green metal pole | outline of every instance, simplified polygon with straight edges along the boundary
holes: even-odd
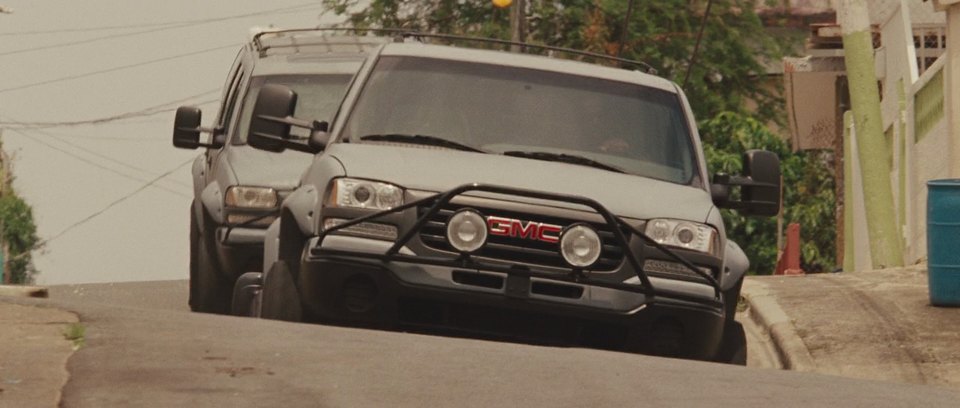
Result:
[[[851,111],[848,111],[843,114],[843,147],[844,155],[843,164],[844,196],[843,209],[843,272],[851,272],[856,270],[855,258],[854,215],[854,208],[855,202],[854,197],[853,160],[852,154],[851,125],[853,122],[853,115]]]
[[[882,121],[870,26],[866,0],[839,0],[838,19],[842,25],[845,60],[853,111],[870,246],[873,268],[884,268],[902,266],[903,258],[897,231],[896,214],[890,176],[890,165],[886,159],[887,149],[883,136]]]

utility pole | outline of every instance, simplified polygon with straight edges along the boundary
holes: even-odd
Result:
[[[525,42],[527,33],[526,20],[526,0],[513,0],[513,5],[511,8],[510,20],[511,36],[511,41],[518,42]]]
[[[886,158],[886,148],[883,133],[879,94],[875,69],[874,51],[867,5],[867,0],[838,0],[838,19],[842,28],[844,52],[856,134],[856,140],[862,179],[866,215],[873,268],[885,268],[902,266],[903,258],[897,226],[890,176],[890,166]]]

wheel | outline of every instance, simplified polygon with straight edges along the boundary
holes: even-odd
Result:
[[[196,304],[198,301],[198,296],[194,282],[198,279],[197,274],[198,267],[197,262],[198,243],[200,239],[200,235],[193,212],[193,208],[191,204],[189,217],[190,223],[189,230],[189,287],[188,304],[190,307],[191,311],[196,311]]]
[[[735,285],[727,290],[723,291],[723,299],[725,311],[725,316],[728,321],[733,321],[736,314],[744,279],[742,276]]]
[[[747,343],[744,328],[740,323],[734,320],[727,320],[724,326],[723,336],[721,344],[715,358],[716,362],[745,366],[747,363]]]
[[[262,287],[261,283],[263,274],[259,272],[247,272],[240,276],[237,280],[234,286],[232,298],[231,314],[236,316],[257,317],[259,310],[255,307]]]
[[[259,314],[260,318],[297,322],[302,321],[303,311],[298,292],[286,261],[281,260],[275,262],[263,277],[262,287],[259,294]]]
[[[214,227],[212,223],[206,223],[205,234],[197,228],[196,222],[191,212],[191,244],[190,301],[191,311],[220,314],[226,314],[230,313],[231,305],[233,284],[225,278],[211,250],[215,242],[211,233]]]

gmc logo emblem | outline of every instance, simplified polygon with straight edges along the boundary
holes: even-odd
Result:
[[[521,238],[541,241],[549,243],[555,243],[559,242],[561,233],[563,228],[561,226],[530,221],[526,222],[520,220],[501,217],[487,216],[488,231],[492,235]]]

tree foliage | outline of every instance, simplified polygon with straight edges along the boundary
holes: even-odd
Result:
[[[765,72],[762,61],[778,61],[784,46],[765,32],[761,21],[754,11],[756,0],[714,0],[705,28],[699,53],[684,90],[692,102],[696,117],[707,118],[726,111],[755,115],[764,121],[777,120],[779,113],[779,91],[755,79]],[[359,0],[323,0],[329,11],[348,16],[348,24],[355,27],[402,28],[431,32],[471,35],[509,39],[509,10],[493,7],[490,0],[371,0],[358,10]],[[644,1],[636,0],[621,56],[647,62],[662,76],[682,84],[686,76],[707,1],[673,0]],[[528,35],[527,42],[578,49],[613,55],[618,52],[628,0],[528,0]]]
[[[31,207],[8,186],[0,197],[0,238],[7,246],[9,259],[4,259],[5,265],[5,272],[10,274],[12,283],[31,283],[35,272],[32,263],[32,253],[39,241],[37,235]]]
[[[802,237],[801,260],[804,271],[822,271],[834,269],[835,261],[835,227],[834,223],[835,193],[834,180],[829,171],[829,161],[833,158],[828,152],[818,151],[793,152],[784,140],[755,119],[731,113],[722,113],[699,124],[709,168],[712,172],[734,174],[741,172],[743,153],[751,149],[764,149],[775,153],[780,157],[783,180],[784,224],[795,222],[800,224]],[[723,210],[728,236],[740,244],[751,260],[751,272],[770,274],[775,268],[777,257],[777,220],[772,218],[745,217],[734,211]]]
[[[785,221],[800,223],[803,237],[802,260],[805,270],[828,270],[834,267],[834,188],[829,165],[830,155],[823,152],[793,152],[785,141],[766,128],[763,123],[781,122],[782,102],[778,86],[762,81],[765,61],[777,61],[788,44],[780,42],[767,33],[755,12],[756,0],[713,0],[696,61],[690,64],[698,33],[708,2],[704,0],[636,0],[623,49],[622,57],[644,61],[651,65],[659,75],[683,85],[690,69],[689,80],[683,87],[696,116],[702,120],[699,124],[711,172],[741,173],[741,154],[748,149],[768,149],[780,155],[784,180]],[[360,10],[360,0],[323,0],[328,10],[347,16],[349,26],[370,28],[403,28],[422,31],[509,39],[509,10],[494,8],[489,0],[371,0]],[[527,20],[529,25],[527,42],[585,50],[611,55],[618,53],[628,0],[528,0]],[[767,274],[774,270],[777,254],[776,219],[746,218],[734,212],[725,211],[728,237],[740,243],[751,259],[753,272]]]

